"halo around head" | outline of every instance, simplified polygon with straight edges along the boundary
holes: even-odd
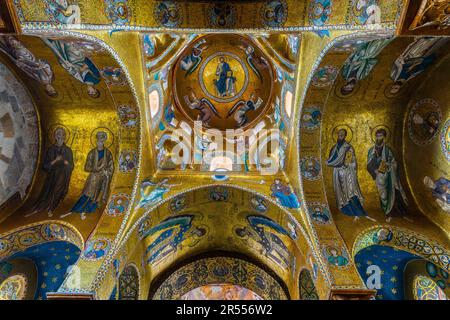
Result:
[[[94,147],[96,147],[96,141],[98,132],[105,132],[107,136],[107,138],[105,141],[105,146],[106,148],[110,148],[113,145],[114,141],[114,136],[113,132],[109,129],[105,127],[98,127],[92,131],[90,139],[91,145]]]
[[[353,131],[351,127],[345,124],[340,124],[342,125],[337,125],[337,126],[333,128],[332,135],[333,141],[337,141],[338,136],[338,132],[342,129],[346,130],[347,134],[346,140],[349,144],[352,141],[353,137]]]
[[[391,133],[390,128],[385,125],[379,125],[375,127],[372,130],[371,134],[371,138],[374,143],[376,142],[376,132],[380,129],[384,129],[386,132],[385,142],[389,142],[391,137]]]
[[[59,129],[63,129],[65,132],[66,137],[64,142],[67,144],[70,140],[69,141],[70,135],[70,130],[65,126],[59,123],[55,123],[50,126],[48,130],[48,138],[51,143],[52,144],[56,143],[55,138],[54,136],[56,131]]]

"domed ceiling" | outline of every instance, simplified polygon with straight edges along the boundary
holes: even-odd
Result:
[[[267,112],[273,89],[273,76],[272,67],[268,59],[251,39],[238,35],[220,35],[216,34],[199,38],[188,46],[183,52],[175,65],[173,76],[174,95],[177,106],[186,118],[192,121],[200,121],[205,128],[215,128],[220,130],[245,128],[249,126]]]
[[[448,282],[450,269],[450,125],[449,88],[450,46],[449,1],[359,0],[247,0],[212,1],[138,0],[0,0],[0,298],[75,299],[154,299],[246,297],[268,299],[406,299],[438,285],[450,298]]]

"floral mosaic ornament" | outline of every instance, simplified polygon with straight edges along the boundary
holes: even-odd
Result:
[[[450,163],[450,119],[447,119],[441,130],[440,139],[441,149],[443,154]]]
[[[288,299],[284,289],[273,277],[257,266],[245,261],[234,258],[222,257],[213,257],[204,259],[197,260],[182,267],[173,273],[161,284],[152,297],[153,300],[171,300],[178,299],[192,290],[201,286],[211,284],[225,283],[239,285],[251,290],[265,300],[284,300]]]
[[[448,299],[443,290],[432,280],[426,277],[419,275],[414,279],[414,296],[415,300],[448,300]]]
[[[125,213],[126,212],[128,208],[130,203],[130,199],[129,195],[122,193],[118,193],[120,194],[116,194],[112,195],[111,199],[108,204],[107,209],[107,214],[114,217],[119,216]]]
[[[338,70],[336,67],[329,65],[322,67],[317,70],[312,79],[312,84],[317,87],[321,88],[322,87],[327,87],[331,85],[334,81],[336,78],[338,74]]]
[[[369,230],[355,240],[355,244],[352,252],[353,256],[363,249],[369,246],[378,244],[389,243],[390,246],[402,250],[421,256],[439,266],[447,272],[450,270],[450,253],[438,243],[414,232],[410,231],[405,231],[399,228],[392,227],[388,228],[375,227]]]
[[[91,240],[87,242],[86,247],[83,253],[83,259],[93,261],[101,259],[102,257],[106,255],[109,250],[111,246],[111,243],[109,239],[103,238],[99,238],[97,239]]]

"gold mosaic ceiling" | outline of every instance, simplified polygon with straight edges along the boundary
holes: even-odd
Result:
[[[71,241],[84,250],[77,264],[83,275],[76,289],[68,281],[61,286],[61,292],[68,293],[79,290],[101,298],[108,298],[115,283],[115,274],[131,263],[140,275],[145,298],[156,277],[164,274],[184,259],[214,250],[240,253],[262,264],[280,277],[292,298],[297,298],[301,270],[309,270],[321,298],[328,298],[340,290],[363,296],[373,294],[362,281],[353,256],[366,245],[383,243],[420,255],[448,270],[448,191],[445,187],[448,180],[448,90],[436,90],[435,79],[444,87],[448,80],[448,45],[434,52],[426,38],[394,37],[396,24],[411,17],[409,11],[402,14],[403,1],[378,1],[370,11],[359,1],[334,2],[327,7],[327,1],[257,1],[221,3],[161,1],[69,1],[62,16],[51,1],[14,1],[17,24],[27,33],[17,37],[21,47],[2,49],[0,59],[29,89],[40,120],[38,167],[27,195],[18,206],[16,197],[0,208],[2,258],[49,239]],[[276,138],[281,145],[265,158],[260,157],[258,142],[273,143],[264,138],[232,152],[232,157],[255,158],[257,163],[233,166],[225,173],[215,174],[214,167],[203,163],[196,167],[181,164],[177,166],[167,160],[165,139],[173,130],[192,128],[195,120],[207,127],[221,130],[260,127],[280,131]],[[403,186],[409,205],[407,218],[395,217],[388,221],[385,207],[380,205],[380,179],[374,181],[368,167],[367,153],[374,146],[377,127],[389,132],[387,142],[398,167],[397,191]],[[333,167],[327,160],[342,128],[347,128],[347,143],[352,144],[354,169],[369,218],[356,219],[345,214],[336,202]],[[65,128],[66,145],[73,153],[73,172],[67,177],[68,189],[53,210],[33,211],[50,174],[44,168],[48,150],[55,146],[55,128]],[[98,131],[107,134],[108,172],[101,177],[91,168],[92,154],[100,153]],[[86,212],[77,208],[97,185],[103,197]],[[51,70],[51,75],[38,77],[25,67],[31,62]],[[273,175],[262,174],[261,168],[274,162],[281,168]],[[432,252],[411,245],[415,238],[437,250]],[[441,7],[420,14],[422,24]],[[446,31],[444,19],[439,19],[436,29]],[[437,115],[429,121],[425,113],[431,110]],[[418,73],[410,73],[419,66],[425,68]],[[66,49],[75,56],[61,54]]]

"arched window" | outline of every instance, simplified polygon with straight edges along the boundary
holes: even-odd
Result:
[[[155,89],[149,93],[149,101],[151,118],[154,118],[157,113],[158,113],[160,106],[160,97],[158,91]]]
[[[284,101],[284,105],[285,111],[287,115],[290,119],[291,116],[293,103],[293,94],[291,91],[287,90],[285,94]]]
[[[210,171],[221,171],[219,170],[226,171],[232,171],[233,169],[233,161],[230,157],[224,156],[217,156],[213,158],[212,158],[210,166]]]

